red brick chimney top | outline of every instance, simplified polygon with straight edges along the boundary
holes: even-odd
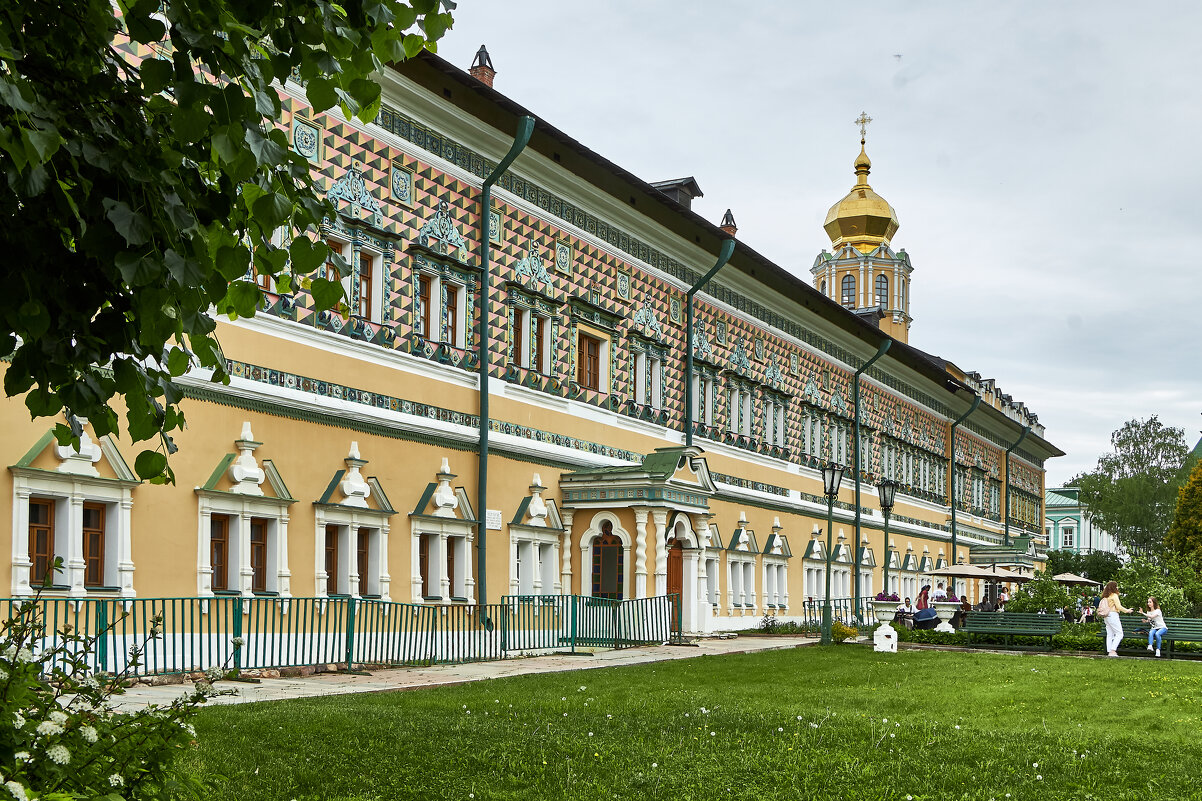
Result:
[[[475,56],[472,64],[469,70],[470,75],[488,86],[493,87],[494,79],[496,72],[493,66],[488,52],[485,46],[481,45]]]
[[[728,208],[720,223],[720,229],[728,235],[733,237],[737,232],[737,227],[732,212]]]

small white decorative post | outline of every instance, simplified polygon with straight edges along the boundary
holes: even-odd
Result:
[[[262,443],[255,441],[250,422],[246,421],[243,425],[240,438],[234,442],[240,454],[229,467],[229,474],[233,484],[229,491],[233,493],[256,496],[262,496],[263,492],[260,486],[265,479],[265,474],[253,454]]]
[[[349,453],[345,460],[347,470],[339,486],[344,497],[342,504],[348,506],[367,508],[367,500],[371,492],[370,486],[362,476],[360,470],[368,462],[361,458],[357,441],[352,441]]]
[[[455,511],[459,501],[449,482],[457,476],[450,473],[449,460],[444,457],[441,466],[440,471],[436,476],[439,484],[432,498],[435,508],[433,515],[437,517],[455,517]]]

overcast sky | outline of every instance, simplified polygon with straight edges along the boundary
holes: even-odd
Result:
[[[1049,487],[1091,468],[1123,421],[1154,415],[1184,429],[1191,447],[1202,429],[1202,165],[1197,152],[1202,145],[1202,2],[1004,2],[861,0],[855,3],[613,0],[583,3],[548,0],[460,0],[454,28],[440,45],[439,54],[466,70],[479,44],[486,43],[498,73],[494,87],[594,150],[650,182],[694,175],[706,195],[692,207],[716,223],[730,206],[742,241],[806,279],[815,255],[830,244],[821,227],[827,210],[853,186],[859,133],[853,121],[862,110],[874,119],[867,132],[872,185],[896,209],[901,226],[892,245],[906,248],[914,265],[910,343],[991,378],[1038,414],[1050,440],[1068,454],[1047,464]]]

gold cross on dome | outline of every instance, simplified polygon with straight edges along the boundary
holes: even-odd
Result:
[[[862,111],[858,118],[853,122],[860,126],[860,131],[862,140],[866,137],[866,125],[874,120],[866,114],[867,113]]]

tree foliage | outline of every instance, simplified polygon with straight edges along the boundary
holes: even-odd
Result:
[[[307,160],[290,149],[281,121],[280,87],[290,78],[304,82],[307,100],[316,112],[338,107],[348,118],[375,119],[382,94],[373,74],[432,45],[451,24],[451,0],[365,0],[338,5],[320,0],[119,0],[82,0],[72,3],[27,0],[5,4],[0,16],[0,169],[7,187],[0,195],[3,250],[0,355],[11,354],[3,385],[7,396],[22,396],[33,418],[65,414],[69,424],[55,427],[61,442],[77,441],[82,416],[102,435],[119,431],[115,400],[126,409],[125,431],[133,441],[158,440],[158,448],[141,453],[134,466],[144,479],[173,480],[166,456],[175,449],[170,433],[184,425],[177,378],[193,367],[211,371],[213,381],[229,381],[210,309],[232,316],[252,316],[262,296],[251,273],[273,276],[282,292],[298,287],[312,292],[319,308],[333,308],[343,296],[338,278],[310,277],[327,258],[327,247],[312,235],[334,210],[316,190]],[[286,249],[270,244],[278,229],[297,232]]]
[[[1044,570],[1049,576],[1067,572],[1083,576],[1103,584],[1115,577],[1123,564],[1115,554],[1104,551],[1095,551],[1084,555],[1072,550],[1049,550]]]
[[[1108,532],[1133,555],[1152,555],[1160,550],[1172,519],[1178,486],[1182,478],[1181,469],[1189,452],[1182,429],[1163,425],[1154,414],[1150,419],[1129,421],[1111,435],[1113,451],[1100,457],[1094,470],[1078,477],[1079,501],[1089,509],[1096,525]]]
[[[1178,554],[1196,559],[1202,559],[1202,460],[1194,465],[1187,481],[1181,486],[1179,490],[1172,524],[1165,539],[1166,546]]]
[[[1075,608],[1075,602],[1066,587],[1053,579],[1052,574],[1045,571],[1017,588],[1006,605],[1006,610],[1013,612],[1044,612],[1050,614],[1055,614],[1066,607]]]

